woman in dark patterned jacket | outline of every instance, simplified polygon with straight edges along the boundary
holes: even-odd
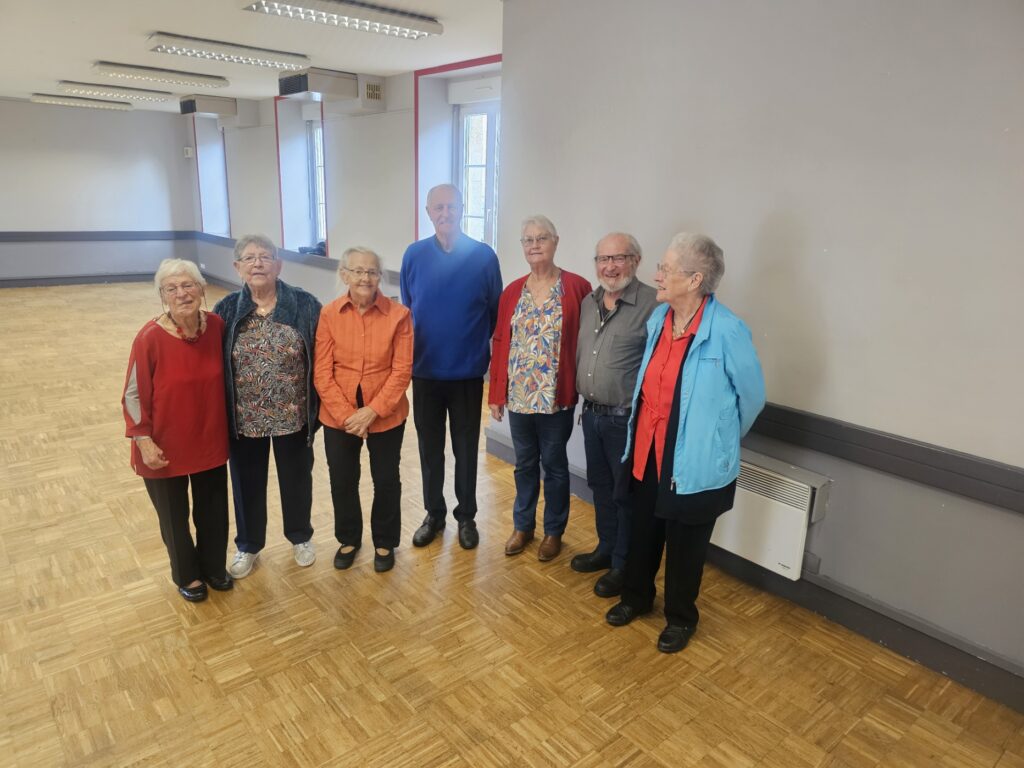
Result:
[[[320,403],[312,381],[315,336],[322,305],[314,296],[279,279],[282,265],[273,242],[263,235],[244,235],[235,242],[234,265],[245,286],[220,300],[213,309],[225,322],[223,345],[230,445],[230,465],[236,520],[236,554],[227,571],[235,578],[247,577],[265,543],[267,522],[267,483],[270,447],[272,443],[281,499],[284,536],[292,543],[296,564],[305,568],[315,561],[311,522],[313,443]]]

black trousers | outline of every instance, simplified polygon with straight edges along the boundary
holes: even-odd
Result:
[[[272,443],[277,473],[282,509],[283,534],[293,545],[309,541],[313,533],[311,522],[313,450],[307,443],[308,427],[285,436],[256,438],[239,437],[230,441],[230,470],[235,509],[236,529],[235,543],[239,551],[257,554],[264,548],[266,541],[267,513],[267,489],[270,447]]]
[[[632,479],[633,509],[631,535],[624,575],[621,601],[639,611],[650,610],[656,593],[655,578],[665,551],[665,616],[669,626],[696,626],[700,617],[696,605],[708,549],[716,520],[701,524],[689,525],[681,521],[661,519],[654,515],[659,489],[653,446],[642,482]]]
[[[196,580],[224,576],[228,537],[228,517],[227,474],[225,464],[212,469],[190,475],[156,479],[144,478],[145,487],[158,515],[162,540],[166,546],[170,562],[172,579],[177,586],[185,586]],[[196,538],[194,543],[189,524],[189,485],[192,489],[192,520],[196,530]]]
[[[474,520],[477,511],[476,488],[483,387],[483,378],[452,381],[433,380],[414,377],[412,381],[414,421],[417,430],[423,486],[424,506],[429,515],[442,519],[447,515],[447,508],[444,496],[445,462],[445,423],[447,418],[449,425],[455,462],[455,492],[457,503],[454,513],[455,520],[462,521]]]
[[[401,498],[400,459],[405,427],[404,422],[398,426],[380,433],[369,433],[366,439],[374,492],[371,513],[371,534],[375,548],[395,549],[399,544],[401,521]],[[324,437],[334,511],[335,536],[340,545],[360,546],[362,540],[363,522],[359,490],[363,439],[340,430],[324,426]]]

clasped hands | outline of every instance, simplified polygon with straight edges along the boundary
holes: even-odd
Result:
[[[373,409],[368,406],[361,407],[343,423],[342,427],[346,433],[365,439],[368,434],[368,430],[371,425],[376,419],[378,415]]]

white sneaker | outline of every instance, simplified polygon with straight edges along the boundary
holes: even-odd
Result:
[[[307,567],[312,565],[316,559],[316,554],[314,546],[311,540],[306,542],[300,543],[293,546],[293,550],[295,561],[300,567]]]
[[[235,579],[240,579],[249,575],[253,568],[258,554],[237,551],[233,560],[227,569],[228,573]]]

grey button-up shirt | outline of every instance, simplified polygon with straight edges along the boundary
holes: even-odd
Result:
[[[576,364],[576,378],[577,390],[585,399],[598,404],[616,407],[630,407],[634,389],[646,342],[646,323],[657,302],[655,289],[634,278],[602,321],[600,308],[604,301],[605,291],[603,287],[599,287],[584,299],[581,308]]]

